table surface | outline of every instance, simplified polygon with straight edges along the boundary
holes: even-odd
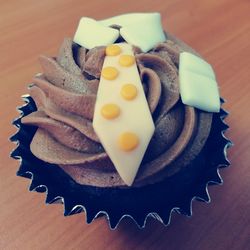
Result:
[[[0,0],[0,94],[0,150],[0,249],[238,249],[236,250],[249,249],[250,243],[250,165],[250,118],[249,114],[250,98],[250,22],[249,18],[250,8],[250,0],[190,0],[182,1],[178,0],[166,1],[159,0],[127,1],[106,0],[101,2],[96,0],[87,1],[45,0],[41,1],[23,0]],[[22,104],[21,95],[27,92],[27,85],[35,73],[40,71],[37,59],[39,54],[55,55],[64,37],[73,35],[80,17],[89,16],[99,19],[123,13],[139,11],[143,12],[158,11],[162,13],[164,28],[189,44],[203,55],[213,66],[217,75],[221,94],[228,102],[223,106],[231,113],[227,120],[231,128],[226,134],[236,145],[229,150],[231,166],[220,172],[224,180],[224,185],[208,187],[212,200],[210,204],[194,201],[192,219],[174,213],[170,227],[166,228],[155,220],[149,219],[144,230],[140,230],[128,219],[124,220],[115,232],[109,229],[104,218],[98,219],[90,225],[86,225],[84,213],[64,218],[62,205],[44,205],[45,195],[34,192],[28,192],[29,180],[15,176],[20,163],[8,157],[14,146],[8,139],[16,130],[10,123],[17,115],[16,107]]]

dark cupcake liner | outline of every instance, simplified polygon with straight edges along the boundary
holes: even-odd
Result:
[[[109,222],[110,229],[115,229],[124,217],[129,217],[135,221],[139,228],[144,228],[148,217],[154,217],[165,225],[169,225],[171,220],[171,214],[174,211],[187,216],[192,216],[192,201],[197,200],[207,202],[211,201],[208,191],[208,185],[215,184],[222,184],[222,179],[219,173],[219,169],[229,166],[230,162],[227,158],[227,148],[231,146],[232,142],[225,137],[224,132],[230,127],[223,121],[228,114],[225,110],[221,109],[219,113],[214,114],[212,129],[206,145],[198,157],[193,162],[178,173],[161,182],[155,184],[142,187],[129,189],[107,188],[101,188],[78,184],[57,165],[45,163],[34,156],[28,147],[37,128],[21,124],[21,118],[36,110],[36,105],[30,96],[26,95],[23,98],[25,102],[24,106],[18,108],[21,114],[19,118],[15,119],[13,123],[18,129],[17,133],[10,138],[11,141],[16,142],[17,146],[15,150],[10,154],[12,158],[20,160],[20,166],[17,175],[31,179],[29,191],[46,192],[46,203],[50,204],[56,202],[60,202],[64,204],[64,215],[67,216],[85,211],[87,223],[91,223],[96,218],[104,214]]]

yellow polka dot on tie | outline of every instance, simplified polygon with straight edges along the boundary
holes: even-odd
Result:
[[[121,150],[126,151],[131,151],[137,147],[139,143],[139,139],[138,139],[137,135],[131,132],[125,132],[121,134],[118,139],[118,143]]]
[[[126,84],[122,86],[121,91],[122,92],[120,92],[123,98],[127,100],[133,100],[137,95],[137,89],[135,85],[131,84]]]
[[[117,77],[119,73],[117,69],[114,67],[107,67],[103,68],[101,72],[101,76],[107,80],[113,80]]]
[[[107,46],[105,51],[107,56],[115,56],[120,54],[121,52],[121,48],[117,45],[113,44],[108,46]]]
[[[121,66],[129,67],[130,66],[134,64],[135,62],[135,57],[131,55],[121,55],[119,59],[119,62]]]
[[[107,119],[113,119],[119,116],[120,112],[120,109],[118,105],[110,103],[111,104],[106,104],[102,107],[101,112],[102,116]]]

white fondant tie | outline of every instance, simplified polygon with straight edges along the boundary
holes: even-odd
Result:
[[[132,46],[126,43],[114,44],[120,47],[121,51],[118,55],[105,56],[102,72],[98,89],[93,121],[93,127],[107,153],[124,182],[128,185],[132,185],[148,145],[154,132],[155,127],[144,92],[140,77],[134,57]],[[106,108],[107,113],[101,111]]]

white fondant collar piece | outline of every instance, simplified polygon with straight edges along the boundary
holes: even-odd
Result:
[[[98,46],[105,46],[111,44],[115,42],[119,36],[119,31],[115,29],[113,29],[109,27],[105,27],[101,25],[95,20],[91,18],[83,17],[80,21],[76,32],[74,38],[74,42],[88,49],[91,49]]]
[[[158,43],[165,41],[166,39],[161,23],[161,17],[159,13],[132,13],[122,15],[99,21],[89,18],[85,17],[81,18],[76,32],[74,37],[74,41],[80,45],[88,49],[91,49],[97,46],[106,46],[111,44],[115,42],[120,34],[126,42],[132,45],[139,47],[143,52],[147,52],[151,49]],[[118,30],[108,27],[112,25],[117,25],[121,26],[120,33]]]
[[[220,108],[220,99],[218,87],[215,76],[215,74],[210,64],[209,64],[201,58],[188,52],[182,52],[180,55],[179,73],[180,89],[180,93],[182,101],[184,104],[209,112],[219,112]]]

